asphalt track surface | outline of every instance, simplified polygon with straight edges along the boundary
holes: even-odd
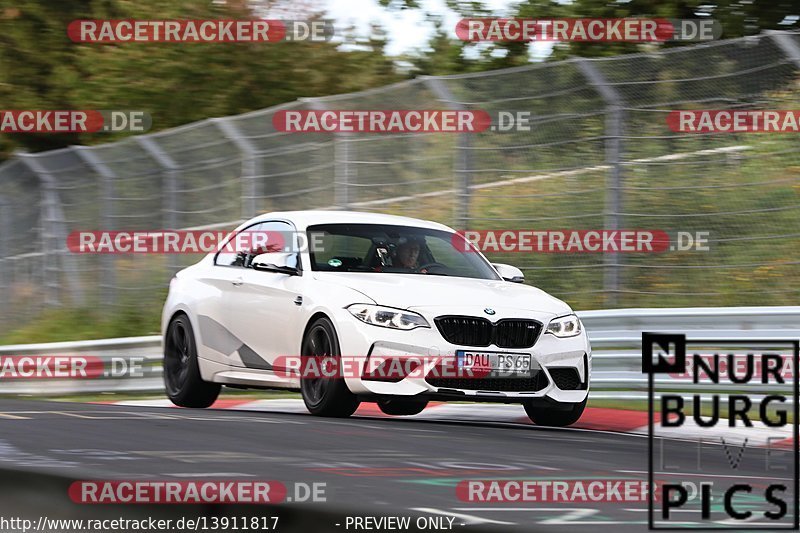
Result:
[[[2,399],[0,407],[0,468],[27,473],[18,479],[34,479],[37,472],[73,480],[136,479],[146,480],[213,479],[277,480],[288,486],[291,498],[293,482],[325,483],[326,502],[285,504],[282,509],[305,509],[332,514],[319,517],[319,531],[355,531],[342,521],[345,516],[454,516],[455,531],[594,531],[606,525],[620,531],[647,531],[647,503],[489,503],[461,501],[456,494],[457,482],[467,479],[551,479],[555,480],[648,479],[648,440],[645,436],[578,429],[554,429],[521,424],[465,421],[417,420],[363,416],[346,419],[328,419],[288,413],[206,409],[200,410],[138,407]],[[102,506],[78,505],[59,507],[53,502],[7,498],[15,489],[8,472],[0,488],[2,516],[32,510],[33,514],[56,508],[89,516]],[[765,474],[760,460],[743,461],[730,479],[763,479]],[[671,456],[689,462],[697,455],[696,447],[675,445]],[[727,457],[718,448],[704,459],[707,468],[723,467]],[[658,479],[692,479],[689,473],[656,471]],[[791,472],[775,475],[790,484]],[[685,514],[687,523],[699,512]]]

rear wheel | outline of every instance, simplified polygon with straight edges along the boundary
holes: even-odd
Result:
[[[198,364],[195,340],[191,324],[187,315],[179,315],[171,321],[166,334],[164,348],[164,377],[167,396],[174,404],[182,407],[203,408],[212,405],[219,395],[221,388],[219,384],[202,381]]]
[[[320,378],[301,377],[301,394],[307,408],[313,415],[331,417],[347,417],[353,414],[361,403],[354,394],[350,391],[342,378]],[[312,357],[318,359],[316,368],[326,368],[326,359],[336,359],[338,363],[341,356],[337,335],[332,323],[326,317],[320,317],[310,325],[302,343],[301,357],[306,358]],[[303,368],[313,367],[304,362]]]
[[[427,407],[429,401],[417,401],[402,399],[387,399],[383,400],[378,400],[377,405],[384,414],[396,416],[407,416],[419,414],[421,412]]]
[[[535,404],[530,401],[523,403],[526,412],[529,417],[535,424],[543,426],[559,427],[563,427],[571,425],[578,421],[583,413],[587,403],[588,398],[579,403],[563,404],[555,406],[543,404]]]

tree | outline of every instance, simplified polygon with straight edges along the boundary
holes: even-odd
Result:
[[[712,18],[722,25],[722,38],[731,38],[757,34],[768,29],[792,30],[800,28],[800,4],[795,0],[673,0],[669,2],[654,0],[574,0],[570,7],[573,17],[603,18],[645,17],[677,19]],[[572,42],[556,48],[550,59],[557,60],[569,55],[589,56],[607,56],[640,51],[653,44]],[[518,16],[538,16],[536,7],[541,3],[535,0],[528,0],[519,5]],[[690,44],[681,42],[667,42],[662,45],[668,47]]]
[[[464,73],[474,70],[481,70],[479,61],[468,59],[465,54],[466,50],[466,42],[451,38],[451,30],[444,28],[442,18],[428,14],[426,18],[434,24],[435,30],[424,49],[418,50],[404,58],[411,64],[416,75],[440,75]]]
[[[800,3],[796,0],[672,0],[668,2],[656,0],[524,0],[513,5],[512,12],[502,16],[539,19],[554,18],[607,18],[644,17],[677,19],[712,18],[721,24],[724,39],[757,34],[768,29],[795,30],[800,28]],[[450,28],[444,33],[437,32],[429,44],[430,52],[423,52],[419,61],[412,61],[422,72],[444,74],[455,68],[469,71],[511,67],[528,61],[528,44],[519,42],[499,42],[463,45]],[[659,46],[669,47],[693,44],[686,42],[649,43],[593,42],[555,43],[548,60],[560,60],[570,56],[608,56],[650,50]],[[490,12],[482,2],[473,0],[446,0],[447,7],[463,18],[499,16]],[[420,8],[414,0],[379,0],[384,7],[397,10]],[[462,65],[446,59],[457,52],[463,57],[476,55],[475,49],[479,50],[476,59],[466,59]],[[445,53],[444,60],[434,56],[438,53]]]
[[[401,78],[384,52],[385,40],[377,30],[373,37],[348,52],[331,42],[225,43],[154,43],[76,44],[69,40],[65,28],[74,19],[233,19],[252,17],[251,4],[244,2],[220,4],[205,0],[187,0],[177,3],[148,0],[129,1],[117,0],[31,0],[20,6],[12,0],[0,0],[0,97],[3,109],[132,109],[148,111],[153,119],[153,129],[163,129],[210,117],[229,115],[267,107],[296,99],[358,90],[388,84]],[[16,148],[39,151],[75,144],[106,142],[111,138],[108,134],[17,134],[4,136],[0,143],[0,158]],[[321,13],[309,12],[304,18],[322,17]]]

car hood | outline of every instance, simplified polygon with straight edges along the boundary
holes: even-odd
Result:
[[[314,272],[314,278],[325,282],[343,285],[362,293],[368,296],[380,305],[404,309],[433,307],[470,308],[477,306],[511,310],[522,310],[550,314],[557,316],[572,312],[567,304],[539,289],[528,285],[501,281],[426,275],[379,273],[338,273]]]

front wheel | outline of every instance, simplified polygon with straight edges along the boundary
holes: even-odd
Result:
[[[578,421],[582,415],[586,406],[589,397],[580,403],[562,404],[555,406],[549,406],[541,404],[535,404],[530,401],[523,403],[524,409],[531,420],[537,425],[555,427],[563,427],[571,425]]]
[[[378,408],[386,415],[399,416],[407,416],[419,414],[421,412],[427,407],[429,401],[419,401],[400,399],[386,399],[377,401]]]
[[[182,407],[199,408],[209,407],[216,401],[221,389],[221,385],[203,381],[201,376],[197,358],[197,351],[192,327],[188,317],[184,315],[179,315],[170,322],[165,338],[164,347],[164,379],[167,396],[174,404]]]
[[[347,417],[353,414],[361,403],[354,394],[350,391],[342,378],[309,377],[301,376],[301,395],[308,410],[313,415],[329,417]],[[317,368],[322,368],[326,366],[326,360],[333,358],[339,360],[341,356],[337,335],[331,321],[324,317],[320,317],[310,325],[302,343],[301,352],[301,358],[317,358]]]

